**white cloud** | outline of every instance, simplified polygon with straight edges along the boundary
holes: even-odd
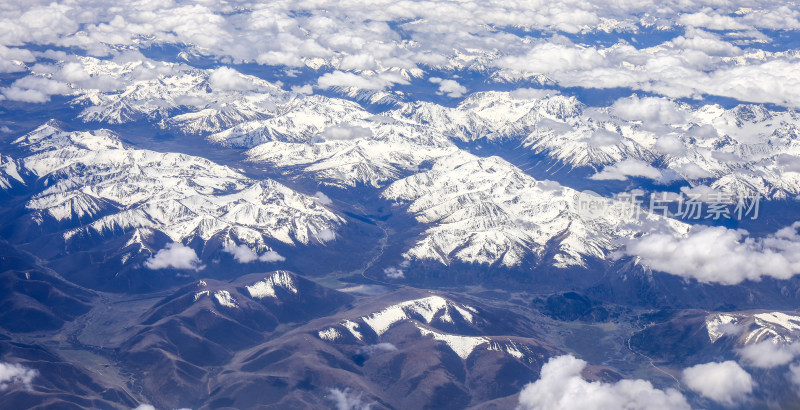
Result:
[[[355,126],[346,124],[338,124],[340,125],[331,126],[325,129],[320,135],[326,140],[349,140],[361,138],[370,138],[373,134],[371,129],[359,126]]]
[[[304,84],[306,85],[298,86],[293,86],[291,87],[291,91],[299,94],[309,95],[313,94],[313,87],[308,84]]]
[[[785,172],[795,172],[800,173],[800,157],[788,154],[779,154],[776,158],[777,165]]]
[[[682,380],[692,390],[706,397],[725,405],[731,405],[743,399],[753,391],[754,383],[751,376],[734,361],[727,361],[723,362],[714,362],[696,365],[684,370]]]
[[[256,88],[256,84],[250,79],[244,76],[234,69],[227,67],[220,67],[211,73],[208,80],[212,88],[216,90],[247,91]]]
[[[748,345],[736,351],[745,363],[751,366],[761,368],[771,368],[788,364],[797,356],[800,355],[800,342],[791,344],[775,343],[771,340],[766,340],[759,343]]]
[[[611,107],[612,113],[621,118],[632,121],[642,121],[646,126],[652,123],[663,124],[673,124],[685,122],[686,117],[686,113],[678,108],[674,102],[663,98],[631,96],[633,97],[624,98],[617,100]]]
[[[321,242],[328,242],[333,240],[337,237],[334,231],[330,229],[324,229],[316,234],[316,238]]]
[[[256,252],[244,244],[234,245],[229,243],[223,247],[223,251],[232,255],[237,262],[242,263],[249,263],[258,260],[264,262],[272,262],[285,261],[285,258],[274,251],[270,250],[259,256]]]
[[[204,269],[206,265],[201,265],[201,262],[194,250],[179,243],[169,243],[165,248],[160,250],[152,257],[145,262],[146,267],[152,270],[170,268],[192,270],[198,271]]]
[[[756,29],[793,30],[800,28],[799,11],[783,2],[714,2],[713,8],[694,2],[624,1],[611,4],[599,0],[539,2],[521,1],[491,2],[476,1],[397,4],[381,1],[352,3],[327,0],[298,3],[294,1],[258,2],[237,8],[226,2],[187,4],[180,2],[123,0],[111,8],[97,1],[75,3],[5,2],[0,20],[0,46],[47,45],[83,49],[90,55],[116,55],[122,49],[159,44],[186,44],[190,52],[232,63],[240,62],[340,70],[321,76],[319,87],[352,87],[369,90],[385,89],[414,76],[423,76],[421,66],[485,72],[499,69],[498,80],[544,74],[560,86],[627,87],[674,97],[696,97],[707,94],[800,107],[797,57],[791,53],[758,50],[760,44],[752,40],[781,43]],[[667,29],[685,26],[685,34],[657,45],[638,49],[623,40],[605,47],[575,45],[558,33],[637,32],[643,25]],[[442,82],[442,93],[455,96],[467,93],[462,85]],[[0,71],[19,71],[22,66],[3,56]],[[755,53],[740,50],[732,41],[750,41]],[[557,33],[550,39],[534,39],[539,32]],[[28,99],[35,98],[21,89],[16,92]],[[700,28],[722,30],[722,34],[706,32]],[[29,57],[18,55],[12,59],[23,62]]]
[[[543,99],[552,96],[560,95],[560,92],[557,90],[543,89],[527,88],[517,88],[509,93],[510,96],[515,99],[528,100],[532,100]]]
[[[655,180],[662,179],[662,173],[657,169],[651,165],[643,161],[634,159],[627,159],[606,167],[600,172],[590,177],[590,179],[597,180],[618,180],[623,181],[628,179],[628,177],[642,177]]]
[[[1,89],[4,96],[9,100],[33,103],[42,103],[50,101],[51,95],[67,94],[71,92],[71,88],[64,83],[50,79],[41,77],[27,76],[13,82],[10,87]]]
[[[258,259],[257,253],[247,246],[242,244],[238,245],[226,244],[223,249],[223,251],[232,255],[237,262],[242,263],[249,263]]]
[[[733,17],[715,14],[711,8],[706,8],[700,12],[689,14],[685,14],[679,17],[678,22],[686,26],[707,28],[713,30],[743,30],[749,27]]]
[[[37,370],[28,368],[20,364],[12,363],[0,362],[0,391],[3,391],[7,389],[13,384],[21,384],[25,389],[30,390],[32,381],[38,374]]]
[[[275,251],[274,250],[270,250],[259,256],[259,261],[266,262],[281,262],[286,260],[286,258],[282,256]]]
[[[790,367],[790,379],[795,385],[800,386],[800,363],[796,363],[798,364],[792,364]]]
[[[516,72],[527,72],[539,74],[549,74],[559,72],[581,70],[587,70],[608,65],[607,60],[594,47],[578,47],[571,44],[566,45],[546,42],[542,42],[534,46],[523,56],[509,56],[502,58],[495,63],[498,67]]]
[[[34,55],[29,50],[18,48],[11,48],[0,45],[0,73],[8,73],[25,71],[26,67],[25,63],[33,62],[35,59]]]
[[[362,393],[354,394],[349,388],[343,389],[330,389],[330,395],[327,397],[334,402],[337,410],[368,410],[372,407],[370,403],[364,403],[362,400]]]
[[[693,180],[713,177],[712,173],[704,169],[695,163],[689,162],[670,168],[676,171],[681,175],[690,180]]]
[[[395,345],[391,343],[383,342],[384,343],[379,343],[372,345],[367,345],[362,347],[358,349],[359,353],[370,355],[377,352],[390,352],[399,350]]]
[[[682,141],[678,137],[674,135],[665,135],[658,138],[654,146],[655,150],[659,151],[665,154],[676,156],[683,156],[686,152],[686,148]]]
[[[333,203],[333,202],[328,196],[323,193],[319,191],[317,191],[314,195],[314,197],[320,204],[325,205],[329,205]]]
[[[360,75],[348,72],[338,71],[322,75],[318,80],[317,85],[321,88],[332,88],[336,87],[361,89],[366,90],[382,90],[390,87],[398,83],[407,85],[408,81],[394,74],[388,73],[377,75]]]
[[[800,273],[800,236],[797,231],[800,227],[800,223],[796,223],[760,239],[749,237],[747,231],[730,229],[723,227],[708,227],[696,226],[684,237],[678,237],[665,233],[654,233],[627,242],[624,248],[625,254],[639,257],[643,263],[655,270],[688,278],[692,278],[705,283],[737,284],[747,280],[757,281],[764,277],[772,277],[778,279],[787,279]]]
[[[387,278],[393,279],[397,279],[404,278],[404,272],[402,269],[395,267],[387,267],[383,271]]]
[[[642,380],[623,380],[613,383],[589,382],[580,377],[587,363],[570,355],[551,358],[542,368],[540,379],[524,387],[519,396],[518,410],[595,410],[616,409],[639,410],[669,410],[690,408],[685,398],[676,389],[658,390],[650,382]]]
[[[304,65],[302,59],[295,53],[288,51],[268,51],[257,56],[256,60],[259,64],[270,65],[296,67],[300,67]]]
[[[619,144],[622,140],[622,136],[615,132],[613,132],[603,128],[600,128],[593,131],[587,142],[592,147],[604,147],[613,146]]]
[[[437,77],[433,77],[428,80],[431,82],[439,85],[437,94],[444,94],[452,98],[457,98],[463,96],[467,92],[467,88],[459,84],[457,81],[449,79],[442,79]]]
[[[156,410],[156,409],[153,405],[147,404],[140,404],[140,405],[133,409],[134,410]]]

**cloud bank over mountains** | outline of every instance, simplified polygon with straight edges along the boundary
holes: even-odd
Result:
[[[193,4],[186,1],[127,1],[110,8],[102,2],[6,2],[0,9],[0,72],[24,73],[48,52],[23,49],[34,44],[37,49],[69,50],[105,58],[160,44],[187,44],[191,55],[210,57],[224,64],[248,63],[319,70],[316,80],[304,87],[386,90],[409,83],[413,78],[429,77],[440,94],[458,99],[470,88],[457,79],[425,74],[437,70],[469,70],[488,74],[494,81],[532,81],[565,87],[628,88],[675,98],[699,98],[707,95],[800,108],[800,57],[796,50],[784,50],[777,35],[800,30],[800,11],[790,5],[758,0],[704,3],[675,1],[608,2],[591,1],[431,2],[374,0],[365,2],[301,1],[245,2]],[[33,103],[47,101],[49,96],[68,92],[62,84],[24,77],[2,90],[2,98]],[[243,86],[222,69],[215,76],[215,82],[234,89]],[[63,51],[49,52],[51,57]]]

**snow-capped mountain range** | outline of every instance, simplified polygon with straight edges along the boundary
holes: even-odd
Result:
[[[254,149],[247,154],[250,159],[288,170],[300,169],[336,186],[362,185],[382,186],[408,173],[427,160],[449,154],[450,141],[510,141],[571,168],[587,167],[598,180],[636,177],[654,180],[656,184],[685,179],[690,186],[704,185],[738,195],[759,194],[767,198],[793,198],[800,193],[800,146],[797,142],[799,117],[795,111],[777,111],[754,105],[743,105],[727,110],[718,105],[695,106],[662,98],[633,96],[605,107],[592,107],[552,90],[521,89],[511,92],[478,92],[451,108],[428,102],[397,103],[397,107],[376,116],[353,102],[342,99],[284,91],[278,85],[228,69],[204,70],[171,63],[143,62],[123,64],[82,57],[83,70],[95,78],[118,82],[118,92],[76,87],[73,104],[83,107],[81,117],[86,121],[116,124],[145,119],[157,122],[160,127],[184,133],[207,135],[210,141],[226,146]]]
[[[496,157],[479,158],[463,151],[437,160],[431,169],[393,183],[383,193],[384,197],[406,205],[408,210],[420,222],[429,226],[424,235],[405,255],[408,259],[430,259],[446,264],[456,261],[507,266],[517,266],[532,255],[537,263],[551,257],[554,267],[583,266],[587,258],[606,259],[619,244],[619,240],[658,229],[677,234],[685,233],[689,226],[677,221],[642,212],[621,201],[608,201],[606,210],[595,215],[580,209],[584,194],[551,181],[537,181],[503,159]]]
[[[437,341],[441,342],[462,359],[467,360],[477,348],[481,348],[491,351],[501,352],[519,360],[530,362],[535,361],[536,353],[521,341],[506,337],[474,336],[481,331],[473,329],[481,319],[479,311],[474,307],[454,302],[438,295],[411,300],[388,306],[377,312],[361,317],[344,320],[336,326],[327,327],[316,332],[319,338],[333,343],[346,343],[350,342],[361,343],[367,342],[366,338],[380,340],[381,336],[400,323],[412,323],[422,337],[430,337]],[[445,327],[455,328],[459,326],[470,328],[473,335],[466,335],[444,331],[438,328]]]
[[[270,243],[305,244],[330,240],[334,230],[345,221],[321,204],[318,199],[297,192],[272,180],[252,180],[230,167],[218,165],[206,159],[187,155],[135,149],[126,145],[112,132],[105,130],[82,132],[63,131],[55,122],[50,122],[14,141],[14,145],[28,151],[28,156],[15,161],[20,173],[31,178],[20,178],[37,190],[25,204],[30,218],[40,225],[50,221],[70,227],[63,235],[68,242],[76,237],[120,233],[131,234],[131,241],[139,241],[157,231],[167,235],[172,241],[185,243],[195,238],[205,241],[220,234],[223,243],[244,244],[259,252],[270,249]]]
[[[180,64],[143,61],[124,64],[84,57],[79,66],[92,80],[114,82],[117,92],[82,87],[75,81],[73,104],[82,108],[80,116],[85,122],[126,123],[143,119],[184,134],[198,134],[223,147],[246,148],[246,160],[341,188],[364,186],[382,190],[381,197],[402,205],[427,229],[402,256],[408,259],[518,266],[526,260],[562,267],[585,266],[589,257],[605,261],[623,239],[660,229],[680,236],[689,226],[649,214],[631,216],[620,203],[609,208],[617,210],[588,218],[574,208],[579,192],[548,181],[537,181],[512,164],[497,157],[480,158],[459,148],[459,144],[511,142],[532,155],[543,155],[570,168],[587,168],[598,182],[635,177],[649,179],[657,185],[685,179],[690,187],[703,186],[739,194],[760,194],[769,198],[793,198],[800,193],[800,151],[797,113],[772,111],[760,106],[741,106],[728,110],[710,104],[699,108],[661,98],[630,97],[607,107],[591,107],[556,91],[526,89],[475,93],[453,108],[429,102],[398,103],[397,107],[377,115],[348,100],[284,90],[278,85],[228,68],[199,69]],[[27,204],[35,220],[81,221],[64,236],[135,231],[134,243],[158,229],[177,243],[199,238],[205,241],[222,232],[225,242],[242,243],[266,251],[271,240],[288,244],[324,241],[344,220],[325,209],[318,200],[300,195],[271,180],[256,182],[234,170],[194,157],[130,149],[107,131],[66,135],[48,125],[15,142],[34,154],[18,161],[4,159],[2,185],[8,187],[24,169],[38,177],[61,175],[71,168],[53,165],[54,158],[71,158],[82,170],[80,183],[69,176],[35,195]],[[121,173],[104,172],[94,187],[78,188],[106,166]],[[129,177],[135,175],[157,187],[146,192]],[[156,178],[146,172],[156,164],[167,174]],[[199,169],[186,179],[184,161]]]
[[[779,312],[727,313],[720,313],[709,315],[706,319],[706,324],[709,340],[713,343],[725,335],[732,335],[737,338],[737,345],[749,345],[767,341],[777,344],[796,342],[800,336],[800,316],[795,312]]]

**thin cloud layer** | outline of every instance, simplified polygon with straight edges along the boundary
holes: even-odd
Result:
[[[565,355],[550,359],[542,368],[540,379],[526,386],[520,394],[517,410],[585,410],[618,409],[641,410],[667,410],[690,409],[686,400],[676,389],[658,390],[651,383],[643,380],[622,380],[615,383],[589,382],[581,378],[581,373],[587,365],[587,363],[570,355]]]

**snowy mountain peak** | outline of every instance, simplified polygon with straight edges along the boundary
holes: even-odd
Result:
[[[277,271],[264,279],[246,287],[249,294],[252,298],[260,299],[269,297],[273,298],[277,298],[276,288],[281,288],[285,291],[296,294],[299,293],[290,273],[283,271]]]
[[[392,325],[402,320],[413,319],[421,320],[429,324],[435,321],[449,323],[454,323],[454,316],[468,323],[473,323],[473,314],[477,312],[474,308],[452,302],[440,296],[431,296],[425,298],[413,300],[390,306],[380,311],[361,318],[365,324],[371,328],[378,335],[384,334]]]
[[[113,132],[106,130],[98,130],[90,132],[66,132],[56,120],[50,120],[29,133],[15,140],[12,144],[25,148],[31,152],[38,152],[59,149],[73,146],[78,149],[92,150],[115,149],[121,149],[123,145],[118,136]]]
[[[764,312],[751,314],[743,313],[722,313],[709,315],[706,319],[706,326],[709,338],[712,343],[727,335],[736,336],[738,344],[745,345],[756,344],[769,339],[775,343],[792,343],[797,340],[800,333],[800,315],[795,312]]]

